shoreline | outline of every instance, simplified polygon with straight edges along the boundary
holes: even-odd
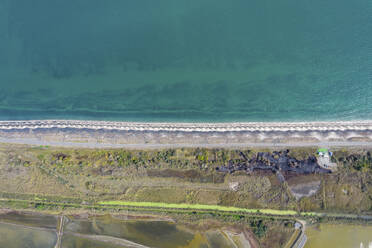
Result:
[[[169,131],[192,132],[231,132],[250,131],[248,132],[263,131],[267,132],[274,131],[346,131],[350,130],[357,131],[361,131],[372,130],[372,120],[356,121],[335,121],[313,122],[234,122],[218,123],[164,122],[130,122],[108,121],[69,120],[25,120],[23,121],[0,121],[0,130],[34,129],[45,128],[49,129],[53,128],[94,129],[133,131]]]
[[[146,149],[194,147],[219,148],[250,147],[350,147],[372,147],[372,121],[334,122],[269,122],[205,123],[159,123],[92,121],[64,120],[34,120],[30,121],[0,121],[0,143],[24,144],[42,146],[76,147],[87,148],[115,148]]]

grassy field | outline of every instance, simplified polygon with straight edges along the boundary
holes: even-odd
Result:
[[[372,151],[364,150],[334,150],[333,160],[339,164],[337,172],[325,175],[285,175],[287,182],[282,184],[274,173],[266,172],[256,172],[249,175],[244,172],[222,173],[215,170],[219,166],[242,162],[241,153],[250,159],[257,157],[258,150],[240,149],[211,149],[189,148],[149,150],[101,149],[79,149],[0,144],[0,197],[5,198],[25,199],[32,200],[34,195],[41,199],[47,198],[52,202],[64,202],[80,204],[85,201],[92,205],[98,202],[110,203],[107,207],[116,207],[111,203],[147,207],[151,206],[159,208],[192,209],[202,208],[206,210],[215,210],[251,213],[265,213],[273,215],[299,215],[316,216],[320,213],[350,213],[372,215],[372,206],[372,166]],[[315,152],[309,148],[292,148],[290,154],[297,159],[303,159]],[[306,184],[315,182],[320,185],[315,194],[307,195]],[[293,189],[304,190],[304,197],[298,199],[293,196]],[[270,150],[260,149],[261,152]]]
[[[213,205],[191,204],[174,204],[170,203],[150,202],[139,202],[117,201],[103,201],[98,203],[101,205],[128,206],[135,207],[147,207],[164,208],[173,209],[208,210],[224,211],[231,212],[254,213],[258,213],[270,215],[293,216],[298,215],[297,211],[287,210],[261,209],[248,209],[244,208],[232,207]]]

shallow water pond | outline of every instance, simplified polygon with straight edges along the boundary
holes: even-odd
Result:
[[[101,242],[99,241],[81,237],[76,237],[72,235],[64,235],[63,237],[62,244],[62,248],[127,248],[124,246],[112,244],[105,242]]]
[[[66,225],[65,231],[77,232],[79,233],[93,235],[106,235],[129,240],[146,245],[156,247],[174,247],[174,244],[181,245],[186,245],[191,240],[193,236],[191,233],[178,229],[176,225],[174,224],[162,221],[122,221],[108,217],[102,218],[98,217],[91,220],[74,220]]]
[[[367,248],[372,248],[372,226],[355,225],[347,224],[320,224],[315,226],[311,226],[306,229],[306,233],[308,237],[308,240],[304,248],[319,248],[326,247],[349,248],[358,248],[362,247]]]
[[[177,247],[181,248],[226,247],[235,247],[220,231],[193,232],[184,227],[171,222],[164,221],[132,220],[125,221],[116,219],[109,216],[105,216],[103,217],[97,217],[89,220],[85,219],[71,219],[65,228],[65,232],[74,233],[78,233],[88,235],[101,235],[110,236],[127,240],[150,247],[169,248]],[[76,248],[81,246],[72,246]]]
[[[57,217],[52,215],[43,215],[31,213],[26,213],[10,212],[12,213],[0,214],[0,222],[12,223],[27,226],[45,228],[56,229],[57,223]]]
[[[215,248],[222,247],[224,248],[235,247],[239,248],[244,246],[238,245],[234,245],[232,239],[222,231],[213,229],[202,231],[193,230],[182,225],[167,221],[161,221],[152,219],[142,220],[137,219],[129,220],[123,220],[108,215],[88,218],[79,218],[69,217],[64,227],[64,234],[62,238],[62,248],[125,248],[132,247],[173,248]],[[0,215],[0,247],[15,248],[53,248],[57,240],[56,230],[57,222],[57,217],[50,215],[42,215],[30,213],[24,213],[13,212]]]
[[[206,232],[206,236],[210,245],[210,247],[217,248],[234,247],[231,242],[230,242],[218,231],[211,231],[207,233]]]
[[[56,243],[57,237],[54,231],[40,230],[31,229],[26,227],[22,227],[10,224],[0,223],[0,247],[13,248],[50,248],[54,247],[55,243]]]

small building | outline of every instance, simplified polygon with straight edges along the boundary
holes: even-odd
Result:
[[[325,168],[336,168],[336,163],[332,163],[330,158],[332,157],[333,153],[331,152],[326,148],[319,148],[317,151],[318,157],[318,161],[319,165]]]
[[[319,148],[317,152],[320,157],[328,158],[332,156],[332,152],[331,152],[326,148]]]

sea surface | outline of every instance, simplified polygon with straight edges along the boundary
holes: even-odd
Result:
[[[310,1],[288,0],[275,1],[269,0],[189,0],[185,1],[165,0],[54,0],[0,0],[0,120],[29,119],[82,119],[103,120],[192,122],[339,120],[372,119],[372,0],[316,0]]]

